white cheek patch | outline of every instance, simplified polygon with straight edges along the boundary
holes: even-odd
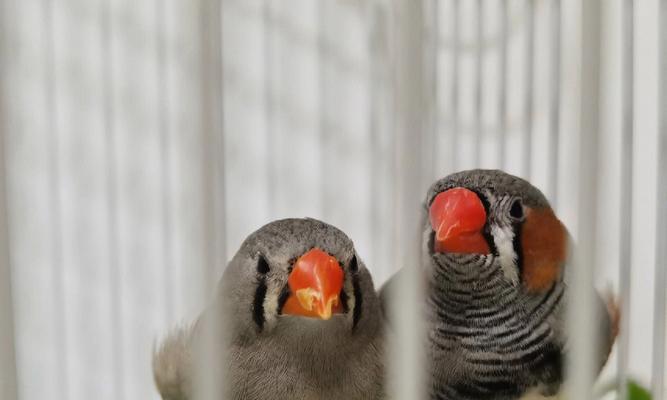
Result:
[[[505,278],[515,285],[519,283],[518,269],[516,264],[517,260],[517,256],[514,250],[513,242],[514,238],[514,233],[511,228],[504,229],[494,224],[491,228],[491,233],[494,239],[497,250],[498,250],[500,262]]]
[[[272,327],[275,325],[277,318],[278,300],[280,293],[278,290],[274,290],[268,289],[263,303],[264,309],[265,327]],[[271,289],[271,286],[275,287],[279,286],[274,282],[268,282],[266,283]],[[273,283],[273,285],[269,284]]]

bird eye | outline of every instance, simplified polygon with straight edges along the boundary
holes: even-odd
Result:
[[[352,258],[350,262],[349,267],[351,272],[357,272],[358,270],[358,263],[356,255],[356,253]]]
[[[514,200],[510,209],[510,216],[515,219],[522,219],[523,217],[523,208],[520,200],[516,199],[518,200]]]
[[[258,258],[257,267],[257,272],[263,275],[267,274],[269,272],[270,268],[268,263],[264,257],[264,256],[260,254]]]

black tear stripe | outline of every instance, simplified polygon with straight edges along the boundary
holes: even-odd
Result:
[[[498,251],[493,237],[491,233],[491,229],[488,220],[488,216],[490,213],[490,203],[485,195],[478,191],[472,190],[478,197],[482,203],[484,208],[487,215],[487,220],[486,218],[485,224],[482,231],[482,234],[489,247],[492,255],[498,255]]]
[[[253,319],[260,331],[262,330],[265,322],[264,309],[264,301],[266,296],[267,290],[266,281],[263,276],[259,278],[253,301],[253,305],[252,309],[253,315]]]
[[[345,313],[349,312],[348,301],[348,297],[346,292],[345,291],[345,287],[343,287],[340,292],[339,296],[340,302],[341,303],[343,308],[343,312]]]
[[[352,258],[350,262],[350,270],[352,273],[356,273],[358,270],[358,263],[357,258],[355,253]]]
[[[354,330],[361,317],[363,303],[362,294],[360,286],[358,274],[353,274],[352,277],[353,290],[355,301],[353,312],[353,324],[352,329]]]
[[[264,275],[268,273],[270,269],[269,265],[265,258],[260,254],[258,258],[257,269],[258,273]]]
[[[278,298],[277,314],[280,315],[282,314],[282,311],[285,304],[288,299],[290,294],[290,290],[288,285],[285,285],[281,291]]]

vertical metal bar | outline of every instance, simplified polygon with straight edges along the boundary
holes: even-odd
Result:
[[[275,115],[274,98],[274,89],[272,83],[271,67],[275,65],[274,62],[272,35],[271,29],[273,25],[272,21],[271,0],[264,0],[262,4],[262,8],[264,55],[264,115],[266,127],[267,155],[267,194],[269,199],[276,199],[277,166],[273,149],[276,149],[275,138],[276,132],[274,128]],[[269,218],[274,219],[276,213],[274,201],[268,201]]]
[[[483,0],[477,0],[476,5],[476,25],[475,68],[475,90],[474,94],[475,120],[473,147],[474,151],[473,156],[473,167],[478,169],[480,162],[483,113],[482,107],[483,73],[483,44],[484,40],[483,33]]]
[[[206,205],[208,216],[206,223],[206,260],[208,267],[205,284],[206,293],[214,293],[212,283],[217,282],[221,274],[221,267],[226,264],[225,187],[224,173],[223,88],[222,17],[223,7],[222,0],[202,0],[200,12],[201,20],[201,64],[202,120],[204,153],[206,157],[204,170],[207,175]],[[226,350],[223,346],[225,331],[219,312],[210,312],[210,319],[203,324],[201,341],[196,350],[196,378],[195,398],[203,400],[224,400],[226,379],[224,372]]]
[[[11,281],[11,269],[9,253],[9,242],[5,181],[4,137],[6,126],[6,116],[2,114],[4,110],[0,109],[0,144],[0,354],[3,354],[0,358],[0,398],[10,400],[18,400],[17,385],[14,333],[13,304]],[[5,90],[0,90],[0,96],[6,95]],[[3,96],[0,102],[6,101]],[[1,73],[0,77],[5,77]]]
[[[224,118],[223,97],[222,20],[222,0],[203,0],[202,28],[203,32],[202,45],[202,69],[203,127],[205,152],[208,158],[206,162],[205,169],[209,175],[210,188],[209,199],[212,203],[209,206],[213,218],[209,219],[208,224],[209,240],[208,247],[209,255],[208,260],[210,267],[212,282],[217,282],[220,276],[220,268],[226,263],[226,242],[225,197],[224,134],[223,128]]]
[[[523,162],[523,174],[526,179],[530,179],[532,168],[532,145],[533,123],[533,103],[534,81],[534,41],[535,31],[534,27],[535,9],[535,0],[526,0],[526,38],[524,59],[525,67],[524,104],[524,135],[523,140],[524,146],[522,154]]]
[[[500,11],[500,41],[498,71],[499,76],[498,105],[498,137],[497,150],[498,148],[497,163],[499,169],[504,169],[505,165],[506,141],[507,119],[507,72],[508,58],[507,54],[508,50],[508,0],[501,0]]]
[[[453,0],[453,7],[452,14],[453,18],[452,25],[453,35],[452,58],[452,78],[450,98],[451,104],[451,110],[450,155],[450,172],[456,171],[459,164],[459,124],[460,120],[459,111],[459,89],[460,73],[459,69],[460,53],[460,42],[461,38],[460,27],[460,0]]]
[[[667,36],[667,0],[661,0],[659,4],[659,75],[659,115],[657,189],[657,212],[655,284],[654,335],[653,343],[652,390],[654,400],[665,400],[665,355],[667,336],[666,332],[667,294],[667,245],[667,185]]]
[[[393,133],[390,128],[391,122],[389,117],[391,101],[390,97],[389,84],[390,59],[388,46],[388,11],[384,3],[374,0],[369,3],[369,35],[368,39],[369,59],[369,116],[370,144],[372,155],[371,171],[369,185],[372,194],[391,193],[387,170],[391,167],[392,157],[390,146],[393,142]],[[369,212],[372,243],[372,259],[378,271],[377,282],[382,282],[382,278],[390,276],[395,270],[394,265],[387,261],[392,260],[391,255],[386,254],[391,247],[386,230],[393,204],[393,196],[383,196],[388,202],[381,207],[373,202],[369,202]]]
[[[427,15],[430,15],[429,28],[429,44],[426,56],[428,79],[424,80],[426,93],[427,93],[429,104],[430,139],[428,143],[430,156],[428,180],[430,181],[438,178],[440,173],[438,170],[438,160],[440,156],[439,139],[439,97],[439,77],[440,33],[440,12],[439,8],[440,0],[430,0]]]
[[[8,108],[11,97],[9,88],[8,65],[10,46],[9,39],[13,33],[10,28],[10,11],[8,2],[0,1],[0,355],[0,398],[8,400],[18,400],[17,377],[15,351],[14,328],[14,306],[13,302],[10,258],[8,210],[6,188],[5,140],[7,132],[11,130]]]
[[[560,133],[560,107],[561,81],[560,77],[561,71],[561,0],[553,0],[551,3],[551,60],[551,73],[549,85],[550,100],[549,123],[549,146],[548,150],[549,154],[548,170],[549,178],[548,188],[550,201],[553,208],[557,208],[558,196],[558,175],[559,155]]]
[[[162,193],[162,253],[164,257],[163,263],[164,273],[164,290],[165,326],[172,320],[174,312],[174,284],[173,279],[175,271],[173,249],[171,211],[171,159],[170,155],[171,145],[171,132],[168,120],[168,111],[169,91],[166,73],[167,63],[167,35],[166,8],[169,3],[162,0],[155,1],[157,20],[156,25],[156,55],[157,61],[156,65],[158,112],[158,129],[160,137],[160,182]]]
[[[579,56],[580,64],[580,107],[578,112],[579,130],[578,213],[577,246],[574,256],[574,264],[572,268],[571,287],[572,295],[569,305],[568,326],[572,357],[568,364],[568,398],[574,400],[587,400],[592,398],[592,386],[594,375],[594,332],[589,321],[595,321],[593,277],[595,262],[598,190],[597,186],[598,168],[599,90],[600,54],[600,0],[589,0],[577,4],[580,14],[581,44]]]
[[[369,58],[368,104],[370,145],[372,161],[370,165],[371,170],[369,185],[373,194],[380,193],[381,165],[380,141],[381,137],[379,120],[381,116],[380,107],[381,94],[380,93],[382,75],[380,66],[382,65],[380,59],[382,55],[379,44],[384,35],[380,5],[375,1],[370,1],[368,8],[368,24],[369,28],[367,46]],[[372,242],[372,260],[377,263],[380,259],[381,245],[379,237],[382,227],[382,220],[379,208],[369,202],[370,208],[368,213],[369,217],[370,235]]]
[[[58,348],[56,352],[58,358],[61,363],[54,372],[60,385],[58,396],[62,399],[69,399],[69,389],[67,337],[67,323],[65,305],[65,269],[63,264],[61,204],[60,150],[57,95],[58,89],[56,77],[55,36],[55,8],[57,4],[54,0],[45,0],[44,5],[44,20],[46,28],[44,42],[47,65],[45,69],[46,73],[47,90],[48,124],[50,131],[46,133],[48,142],[50,176],[48,189],[52,200],[50,210],[51,218],[50,234],[52,242],[52,253],[54,282],[53,305],[55,311],[53,316],[56,329]]]
[[[330,177],[327,160],[328,148],[332,145],[331,140],[331,132],[328,126],[328,103],[329,89],[328,91],[326,44],[328,37],[327,22],[331,15],[327,16],[327,6],[331,2],[321,1],[316,3],[317,11],[317,38],[318,68],[319,124],[319,147],[320,154],[319,158],[320,178],[320,212],[323,219],[329,220],[331,207],[327,190],[327,188],[330,184]]]
[[[394,258],[400,266],[407,268],[405,280],[400,281],[399,292],[403,294],[402,299],[395,299],[390,306],[396,322],[396,334],[388,348],[392,350],[388,384],[393,399],[423,399],[425,392],[424,378],[425,367],[422,343],[423,329],[420,314],[414,312],[422,302],[417,274],[420,257],[420,206],[424,189],[421,185],[424,176],[422,171],[423,147],[426,137],[424,126],[423,63],[424,40],[423,27],[423,4],[421,0],[393,0],[396,32],[394,43],[394,74],[395,139],[394,146],[395,168],[395,193]]]
[[[117,398],[126,398],[125,392],[126,388],[123,370],[123,316],[122,301],[123,297],[120,272],[119,253],[120,252],[117,195],[118,197],[116,167],[116,148],[117,150],[114,119],[115,115],[113,93],[114,74],[113,67],[114,63],[112,39],[113,35],[113,6],[111,2],[105,2],[101,9],[102,40],[103,44],[101,65],[102,69],[102,76],[106,77],[103,83],[103,103],[104,111],[103,115],[106,155],[106,187],[108,203],[107,209],[108,237],[108,255],[111,314],[113,331],[112,338],[112,365],[114,388]]]
[[[621,100],[622,104],[621,149],[621,173],[619,187],[626,189],[620,191],[620,202],[619,273],[619,279],[621,310],[621,326],[618,347],[618,386],[621,400],[627,398],[627,391],[630,320],[630,304],[632,269],[631,270],[632,253],[633,165],[633,159],[634,87],[634,0],[623,0],[622,7],[622,63]]]

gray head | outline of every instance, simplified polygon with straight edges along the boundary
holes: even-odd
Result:
[[[452,174],[434,183],[428,191],[425,204],[427,217],[424,227],[424,251],[434,260],[445,257],[471,260],[471,254],[478,256],[475,262],[479,265],[479,258],[493,257],[498,260],[506,278],[514,284],[522,283],[529,290],[543,290],[560,277],[560,272],[567,255],[567,233],[561,222],[557,219],[544,195],[527,181],[498,170],[485,170],[477,169]]]
[[[378,318],[379,306],[370,274],[356,252],[352,241],[339,229],[317,220],[307,219],[285,219],[272,222],[262,227],[247,238],[229,264],[220,283],[218,296],[225,309],[233,340],[246,342],[279,335],[281,339],[298,341],[310,338],[325,340],[333,335],[372,335],[379,327]]]
[[[164,399],[189,399],[201,385],[196,378],[208,377],[220,385],[230,399],[265,399],[316,398],[309,395],[316,388],[330,398],[360,398],[359,392],[364,392],[364,398],[379,398],[383,383],[381,311],[371,278],[348,236],[335,227],[313,219],[286,219],[269,223],[250,235],[229,263],[220,282],[215,300],[203,313],[192,328],[187,327],[168,337],[154,354],[155,380]],[[193,374],[198,357],[207,362],[206,373]]]

